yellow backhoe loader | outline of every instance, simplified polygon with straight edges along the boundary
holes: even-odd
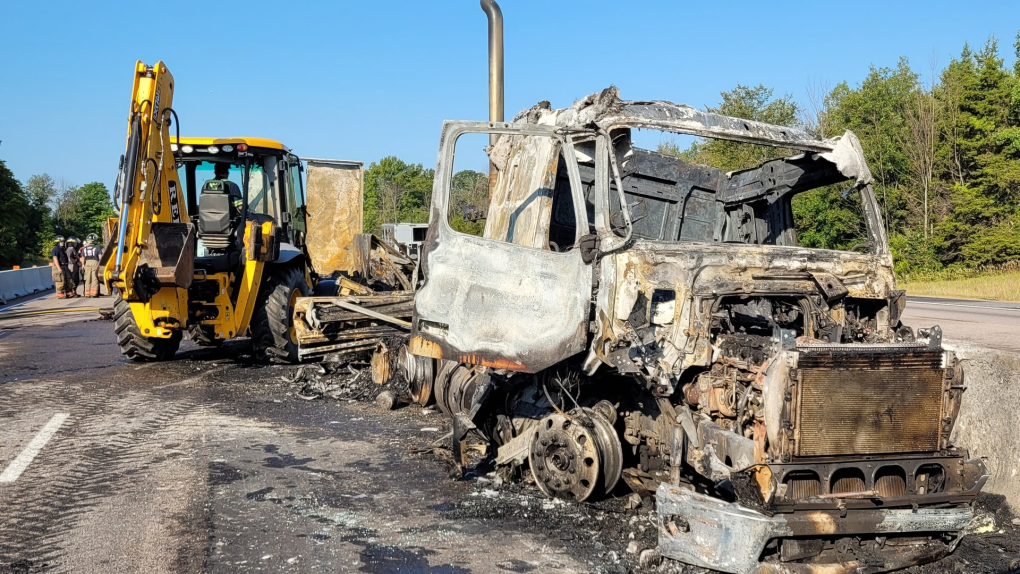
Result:
[[[199,345],[215,345],[249,332],[257,359],[293,362],[298,356],[292,318],[294,304],[299,296],[310,295],[317,281],[305,243],[306,221],[300,159],[279,142],[258,138],[180,138],[177,116],[173,109],[174,79],[162,61],[153,66],[136,63],[126,145],[114,193],[120,216],[109,221],[109,237],[102,261],[106,286],[118,296],[113,314],[121,353],[134,360],[166,360],[174,356],[185,333]]]

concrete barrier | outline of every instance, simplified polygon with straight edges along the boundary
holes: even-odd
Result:
[[[37,267],[20,270],[20,274],[24,288],[27,294],[37,293],[49,289],[53,284],[49,266],[43,268]]]
[[[0,271],[0,298],[8,301],[26,295],[21,277],[21,270],[13,270],[11,271]]]
[[[49,290],[54,288],[54,282],[52,278],[51,267],[49,266],[42,266],[33,268],[36,273],[35,283],[34,283],[33,288],[38,292]]]
[[[966,387],[960,413],[954,433],[954,443],[970,449],[971,456],[983,457],[990,475],[984,491],[1004,496],[1014,512],[1020,511],[1020,423],[1020,354],[1005,352],[972,345],[947,342],[963,361]]]
[[[0,271],[0,299],[7,301],[53,288],[54,284],[49,266],[16,270]]]
[[[36,293],[41,290],[38,284],[38,276],[37,269],[33,268],[28,269],[24,269],[20,275],[26,295]]]

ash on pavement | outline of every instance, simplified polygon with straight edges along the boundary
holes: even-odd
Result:
[[[483,462],[458,481],[449,477],[450,465],[440,456],[425,454],[450,430],[442,413],[401,402],[392,413],[375,407],[374,398],[381,390],[361,367],[264,366],[252,363],[243,340],[213,350],[185,345],[177,361],[157,364],[131,364],[118,355],[110,323],[73,319],[42,325],[0,326],[3,365],[0,369],[0,464],[5,467],[55,411],[69,413],[67,421],[16,482],[0,486],[0,572],[448,572],[694,572],[699,570],[655,557],[654,505],[649,499],[629,510],[627,492],[590,504],[567,504],[548,500],[528,483],[503,483]],[[967,537],[954,554],[939,563],[913,569],[917,572],[1006,572],[1019,566],[1020,537],[1012,515],[995,497],[984,496],[980,508],[993,516],[994,526]],[[398,381],[386,388],[404,393]]]

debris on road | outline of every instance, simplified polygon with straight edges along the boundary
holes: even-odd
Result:
[[[387,390],[378,394],[375,401],[378,406],[384,410],[393,410],[397,404],[397,396],[392,392]]]
[[[321,362],[316,364],[296,367],[293,374],[280,376],[280,380],[292,387],[295,396],[305,400],[328,399],[364,402],[374,402],[383,409],[390,410],[411,402],[406,385],[399,377],[393,377],[381,383],[373,381],[371,365],[363,363],[337,363]]]

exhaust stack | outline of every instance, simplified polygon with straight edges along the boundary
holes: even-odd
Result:
[[[488,56],[489,78],[489,122],[504,122],[504,67],[503,44],[503,18],[500,7],[495,0],[480,0],[480,6],[486,14],[488,22]],[[489,171],[489,187],[490,191],[494,188],[496,176],[494,167],[490,162]],[[497,138],[496,134],[490,134],[490,145],[494,144]]]

